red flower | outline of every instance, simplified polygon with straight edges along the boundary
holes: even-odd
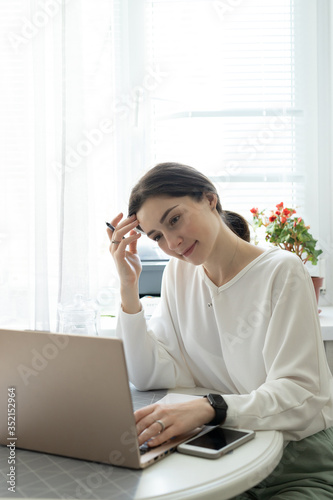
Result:
[[[293,225],[293,227],[296,227],[296,225],[301,223],[302,222],[302,218],[300,217],[296,220],[295,218]]]
[[[265,235],[265,240],[288,251],[293,252],[300,258],[303,263],[312,262],[315,266],[318,260],[318,256],[322,254],[322,250],[316,250],[315,246],[317,242],[309,233],[304,234],[305,230],[310,228],[310,226],[306,226],[303,217],[293,216],[297,211],[292,208],[285,208],[283,202],[274,206],[273,210],[258,210],[258,208],[252,208],[254,232],[258,228],[263,226],[266,228]]]

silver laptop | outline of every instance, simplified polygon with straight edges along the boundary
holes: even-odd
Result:
[[[146,467],[166,456],[176,449],[177,445],[196,433],[191,433],[165,443],[142,454],[138,444],[130,389],[122,341],[118,339],[59,334],[31,331],[0,330],[0,444],[7,446],[11,442],[15,447],[36,451],[137,469]]]

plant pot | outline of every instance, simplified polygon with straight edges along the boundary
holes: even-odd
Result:
[[[320,290],[323,284],[323,279],[322,277],[318,277],[314,276],[316,277],[312,277],[311,276],[314,287],[317,301],[317,303],[318,305],[319,297]]]

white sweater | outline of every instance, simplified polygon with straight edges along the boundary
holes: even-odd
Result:
[[[120,311],[116,333],[124,342],[130,380],[139,390],[198,386],[221,392],[228,405],[226,425],[257,430],[282,430],[286,440],[298,440],[333,425],[333,379],[327,363],[321,333],[314,290],[309,274],[299,258],[289,252],[274,248],[260,255],[229,282],[219,288],[213,284],[201,267],[172,258],[164,272],[160,305],[147,325],[142,311],[133,315]]]

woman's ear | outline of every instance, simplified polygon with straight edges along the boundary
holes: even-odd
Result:
[[[205,196],[208,201],[209,205],[212,211],[213,210],[216,208],[217,202],[217,195],[215,193],[209,192],[204,194],[206,195]]]

